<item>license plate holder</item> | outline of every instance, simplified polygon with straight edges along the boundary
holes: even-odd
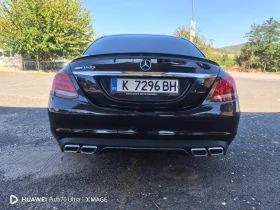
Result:
[[[111,78],[111,94],[133,95],[137,96],[158,95],[174,96],[179,95],[179,80],[177,79],[169,79],[143,78]]]

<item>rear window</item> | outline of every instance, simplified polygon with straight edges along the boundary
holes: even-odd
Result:
[[[161,53],[181,55],[199,57],[206,58],[203,54],[194,44],[187,40],[178,37],[155,35],[114,35],[110,36],[106,36],[96,40],[82,55],[96,55],[100,54],[123,53]]]

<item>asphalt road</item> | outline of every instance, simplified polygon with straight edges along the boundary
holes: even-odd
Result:
[[[186,209],[190,210],[215,209],[249,209],[280,210],[280,75],[234,73],[238,86],[242,115],[238,135],[230,147],[226,156],[202,158],[196,158],[174,154],[148,153],[113,153],[97,155],[71,154],[61,153],[57,144],[50,133],[46,107],[53,74],[11,73],[0,72],[0,197],[0,210],[19,209],[148,209]],[[47,197],[49,202],[22,202],[22,198],[31,201],[32,197]],[[89,197],[95,198],[106,197],[106,202],[87,202]],[[19,201],[11,206],[10,202],[10,194],[18,197]]]

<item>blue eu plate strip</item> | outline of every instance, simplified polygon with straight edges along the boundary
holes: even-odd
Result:
[[[117,78],[112,78],[112,89],[111,87],[112,92],[117,92]]]

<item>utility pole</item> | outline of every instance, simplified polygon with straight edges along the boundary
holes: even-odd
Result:
[[[192,17],[190,31],[190,41],[194,42],[193,41],[194,36],[195,38],[195,29],[194,14],[194,0],[192,0]]]
[[[194,22],[194,0],[192,0],[192,19]]]

